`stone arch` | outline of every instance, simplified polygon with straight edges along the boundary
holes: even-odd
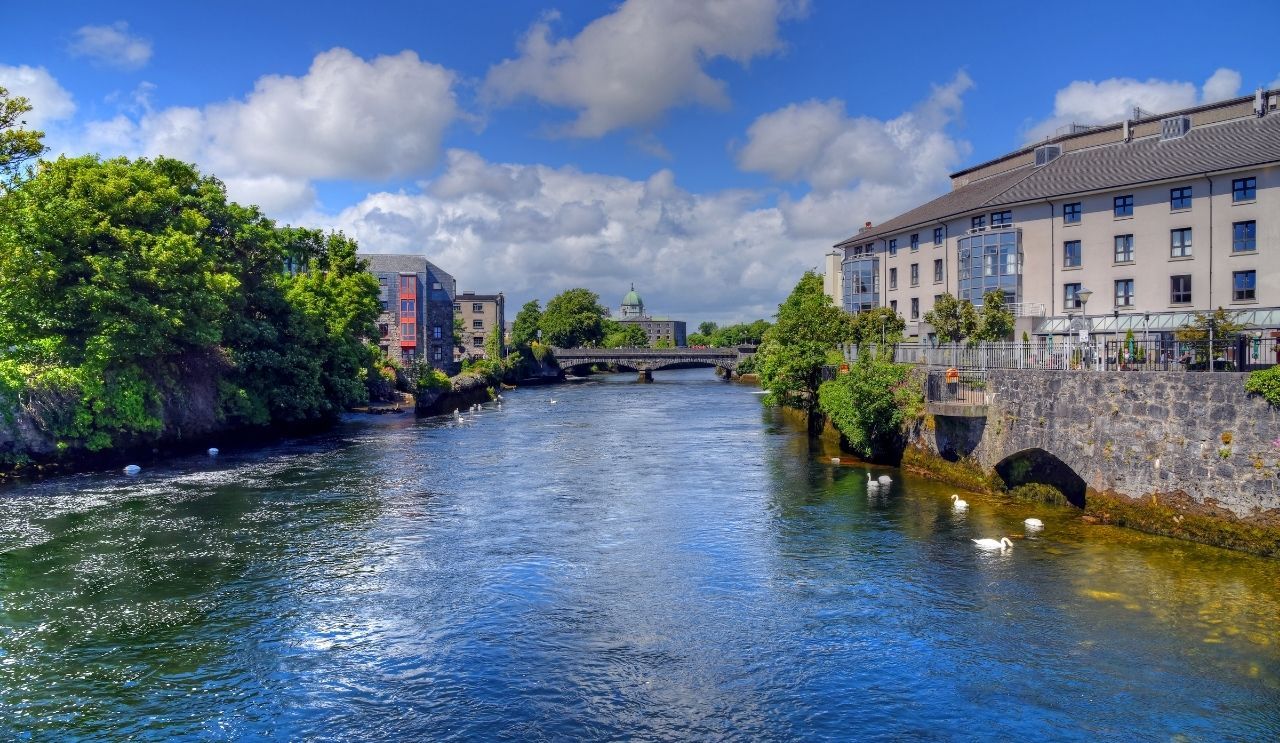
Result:
[[[996,473],[1008,488],[1013,488],[1022,485],[1036,483],[1052,486],[1061,492],[1070,504],[1079,508],[1084,508],[1087,488],[1087,483],[1071,466],[1053,454],[1041,448],[1033,447],[1016,452],[1005,457],[994,468]]]

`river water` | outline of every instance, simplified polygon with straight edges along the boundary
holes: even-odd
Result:
[[[388,416],[349,422],[328,435],[246,452],[220,441],[225,454],[155,463],[136,478],[101,472],[13,486],[0,493],[0,739],[110,738],[227,740],[905,739],[1280,740],[1280,562],[1081,523],[1069,509],[1006,503],[970,494],[968,514],[952,512],[946,487],[893,471],[889,492],[868,497],[865,467],[833,464],[792,422],[760,406],[757,391],[696,371],[660,372],[651,386],[623,374],[573,386],[519,390],[464,421]],[[1047,526],[1005,554],[979,552],[969,539],[1022,534],[1021,520],[1035,513]]]

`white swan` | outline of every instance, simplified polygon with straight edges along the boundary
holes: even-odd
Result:
[[[869,493],[879,491],[880,483],[873,479],[869,471],[867,474],[867,488]]]
[[[553,399],[552,399],[548,402],[552,405],[553,405],[557,404],[557,400]]]
[[[141,470],[140,466],[135,464],[131,464],[124,467],[123,471],[125,475],[130,476],[135,476],[139,474]]]
[[[1044,525],[1040,519],[1034,518],[1028,518],[1024,520],[1024,526],[1029,529],[1042,529]]]
[[[998,541],[990,538],[976,539],[971,540],[981,549],[986,550],[1001,550],[1013,548],[1012,542],[1007,537],[1003,537]]]
[[[888,486],[892,483],[892,479],[887,475],[879,475],[878,480],[879,484],[883,486]]]
[[[968,503],[964,500],[959,498],[957,494],[952,494],[951,499],[954,510],[963,512],[968,510]]]

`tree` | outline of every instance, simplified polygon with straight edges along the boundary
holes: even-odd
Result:
[[[877,307],[859,312],[852,316],[851,342],[861,345],[866,344],[893,344],[901,341],[905,330],[905,321],[897,312],[887,307]]]
[[[1246,329],[1246,325],[1238,321],[1239,313],[1219,308],[1211,312],[1198,312],[1193,315],[1190,324],[1176,330],[1175,337],[1177,341],[1195,344],[1194,354],[1197,362],[1207,363],[1211,352],[1214,359],[1221,358],[1226,349],[1234,344],[1237,336]],[[1212,350],[1208,347],[1212,334]]]
[[[883,458],[895,448],[894,441],[903,429],[903,424],[919,416],[923,409],[923,381],[907,366],[867,354],[860,356],[847,373],[822,384],[819,391],[820,407],[849,443],[850,448],[862,456],[870,458]]]
[[[28,100],[20,96],[11,96],[6,88],[0,86],[0,181],[9,181],[15,177],[24,163],[42,154],[45,150],[42,140],[44,135],[42,131],[21,128],[26,124],[23,116],[32,110]]]
[[[979,314],[978,328],[974,336],[977,340],[994,342],[1009,340],[1013,333],[1015,322],[1015,318],[1012,312],[1005,307],[1005,293],[997,288],[989,291],[984,295],[982,308]]]
[[[708,321],[699,324],[697,333],[704,336],[710,336],[714,334],[718,328],[717,323]]]
[[[503,340],[503,329],[499,327],[495,327],[490,330],[485,339],[484,344],[484,350],[487,359],[496,364],[501,364],[504,359],[504,352],[505,348]]]
[[[527,355],[529,349],[537,339],[537,334],[541,321],[541,314],[540,303],[536,300],[530,300],[524,304],[513,322],[511,344],[514,348]]]
[[[924,321],[934,327],[939,342],[948,343],[958,342],[973,335],[977,331],[978,318],[972,304],[966,300],[960,301],[949,293],[944,293],[935,300],[933,309],[925,313],[923,317]]]
[[[757,355],[758,368],[762,386],[769,392],[764,398],[767,404],[783,405],[804,411],[812,423],[818,403],[817,391],[822,380],[822,369],[837,344],[849,340],[851,329],[847,314],[833,305],[830,297],[823,293],[823,277],[811,271],[805,273],[789,296],[779,307],[776,322],[765,334]]]
[[[607,311],[600,303],[598,295],[584,288],[575,288],[563,292],[550,300],[542,314],[539,326],[542,331],[542,342],[551,346],[565,348],[600,345],[604,338],[604,321]]]
[[[602,345],[607,348],[643,348],[649,346],[649,338],[641,326],[635,323],[623,323],[607,319],[605,319],[605,337]]]

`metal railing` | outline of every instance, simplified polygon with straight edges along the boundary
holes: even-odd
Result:
[[[942,344],[936,345],[903,343],[892,345],[893,362],[937,368],[955,368],[961,370],[1014,369],[1121,371],[1134,370],[1161,371],[1250,371],[1280,364],[1280,346],[1275,338],[1245,335],[1226,339],[1187,341],[1168,339],[1133,339],[1093,337],[1092,342],[1082,342],[1076,337],[1059,338],[1056,342],[988,342],[973,344]],[[866,354],[879,357],[881,350],[877,344],[847,345],[842,350],[846,361],[853,363]]]
[[[925,384],[926,403],[960,405],[986,405],[990,399],[987,389],[987,380],[985,372],[973,370],[959,371],[948,378],[948,371],[932,370],[927,373]]]

